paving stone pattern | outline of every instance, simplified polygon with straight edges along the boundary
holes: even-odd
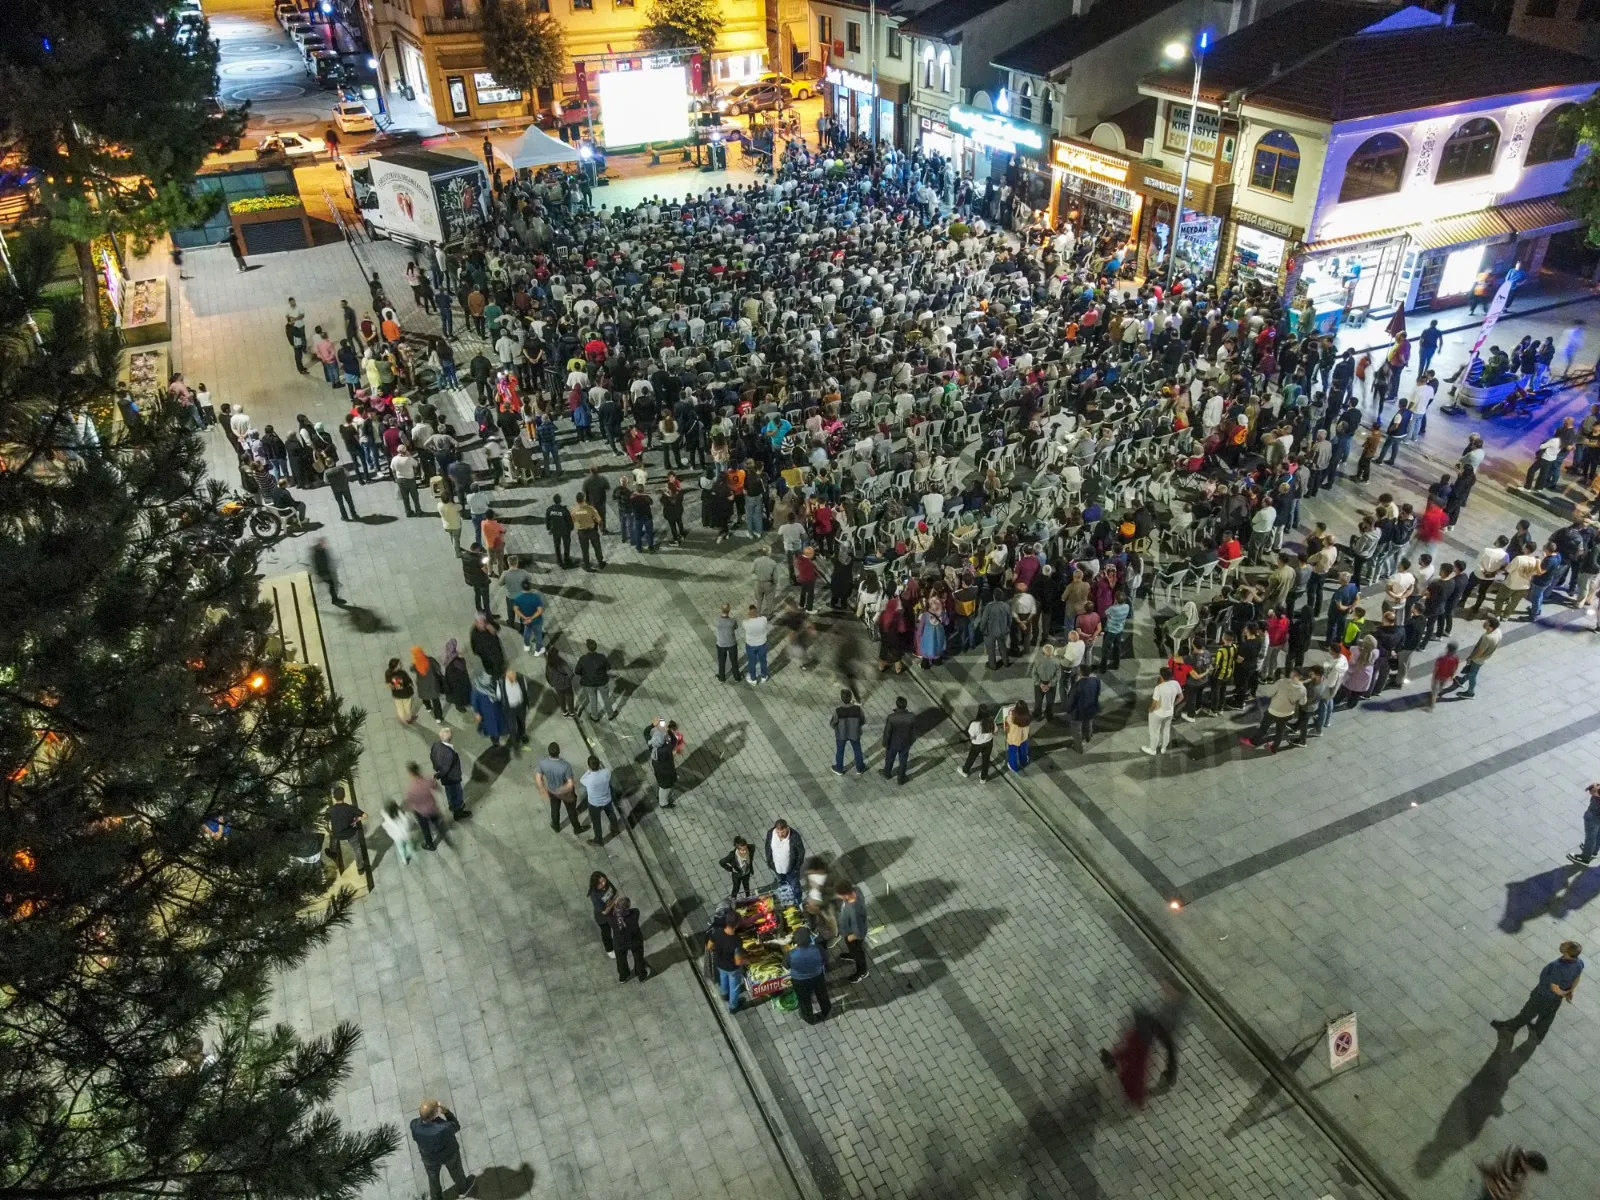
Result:
[[[1136,1004],[1152,1001],[1162,962],[1009,785],[960,780],[946,724],[918,745],[915,784],[899,790],[874,776],[838,780],[828,771],[833,681],[777,658],[774,681],[761,688],[715,683],[708,625],[718,603],[747,594],[749,543],[638,556],[609,539],[605,574],[559,573],[539,559],[554,628],[571,645],[590,635],[618,654],[627,697],[617,721],[581,730],[541,699],[533,740],[557,739],[577,758],[587,735],[623,776],[644,780],[639,731],[657,713],[676,716],[689,738],[682,801],[672,812],[640,812],[633,838],[598,851],[547,828],[526,758],[504,762],[463,729],[478,820],[452,828],[452,846],[407,867],[383,854],[376,889],[333,942],[280,984],[279,1011],[307,1031],[350,1016],[367,1032],[340,1111],[354,1121],[405,1120],[421,1094],[440,1095],[465,1117],[469,1166],[494,1165],[491,1187],[513,1195],[528,1179],[535,1196],[992,1195],[1364,1196],[1338,1154],[1209,1012],[1197,1008],[1182,1038],[1179,1084],[1133,1114],[1095,1061]],[[843,856],[871,894],[875,971],[865,983],[839,990],[835,1019],[813,1028],[769,1005],[729,1019],[714,1007],[670,927],[698,930],[727,881],[715,862],[737,832],[756,840],[775,816],[787,816],[815,849]],[[434,518],[404,519],[390,484],[355,489],[362,522],[342,523],[320,489],[306,497],[336,556],[352,613],[324,612],[331,667],[343,693],[370,712],[359,789],[368,812],[399,790],[406,761],[424,756],[431,733],[396,724],[381,677],[384,661],[417,640],[436,653],[448,635],[465,639],[471,599]],[[181,366],[262,421],[337,417],[342,394],[294,375],[277,305],[292,290],[315,323],[334,318],[341,295],[360,303],[362,280],[344,246],[268,258],[243,276],[223,254],[190,254],[181,300]],[[591,928],[583,888],[591,868],[611,871],[646,913],[656,980],[620,988]],[[510,491],[513,550],[548,549],[534,521],[550,491]],[[395,1158],[373,1196],[421,1194],[415,1156]],[[283,543],[268,569],[297,565],[309,554],[309,535]],[[404,259],[396,246],[370,247],[396,292]],[[867,699],[874,729],[895,689],[884,684]]]

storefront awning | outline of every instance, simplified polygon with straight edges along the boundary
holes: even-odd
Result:
[[[1495,210],[1519,235],[1556,233],[1581,227],[1584,223],[1567,205],[1562,196],[1549,196],[1500,206]]]
[[[1414,231],[1415,226],[1401,226],[1325,239],[1305,246],[1303,252],[1307,255],[1313,255],[1333,250],[1370,243],[1386,241]]]
[[[1412,236],[1419,250],[1434,250],[1502,240],[1512,235],[1513,229],[1493,208],[1425,223],[1416,228]]]

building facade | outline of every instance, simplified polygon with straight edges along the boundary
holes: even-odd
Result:
[[[876,33],[878,137],[901,149],[906,147],[910,86],[910,50],[901,30],[903,11],[886,5],[857,4],[852,0],[811,0],[809,33],[812,50],[812,74],[820,80],[827,115],[849,135],[871,136],[874,39]]]
[[[1580,222],[1562,202],[1579,150],[1560,117],[1595,90],[1600,69],[1586,59],[1528,45],[1420,8],[1387,9],[1345,0],[1307,0],[1217,44],[1206,66],[1190,161],[1191,194],[1177,229],[1178,264],[1284,287],[1301,319],[1329,329],[1354,315],[1459,303],[1481,277],[1497,278],[1515,266],[1530,274],[1539,270],[1552,237],[1577,229]],[[1151,162],[1172,177],[1180,173],[1190,125],[1189,78],[1174,71],[1146,78],[1141,88],[1159,101]],[[1164,259],[1170,229],[1158,233],[1152,257]]]
[[[503,121],[525,121],[559,97],[572,94],[576,87],[574,60],[623,55],[637,48],[637,37],[644,24],[650,0],[541,0],[544,10],[554,16],[564,30],[569,61],[560,84],[533,96],[498,83],[488,68],[484,51],[480,0],[359,0],[368,41],[377,60],[380,85],[392,89],[404,86],[442,124],[456,126]],[[721,0],[724,25],[710,68],[708,83],[725,87],[755,79],[769,67],[769,0]]]

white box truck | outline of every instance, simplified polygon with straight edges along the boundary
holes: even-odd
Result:
[[[486,220],[489,179],[483,165],[474,160],[420,150],[399,150],[376,155],[349,170],[350,191],[368,234],[419,246],[457,242],[465,230]]]

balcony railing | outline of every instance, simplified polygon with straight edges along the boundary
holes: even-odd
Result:
[[[481,32],[481,18],[479,14],[474,13],[460,16],[441,16],[425,15],[422,20],[425,33],[433,35],[471,34]]]

